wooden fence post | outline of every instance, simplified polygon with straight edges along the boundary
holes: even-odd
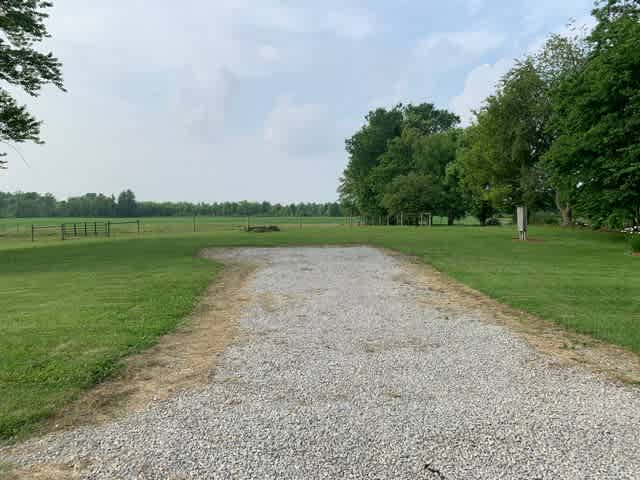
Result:
[[[31,228],[31,241],[34,242],[34,226],[32,223]]]

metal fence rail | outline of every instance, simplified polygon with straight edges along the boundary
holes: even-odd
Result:
[[[112,225],[136,225],[135,233],[141,234],[141,224],[140,220],[133,220],[131,221],[102,221],[84,222],[64,223],[57,225],[43,225],[31,224],[31,240],[33,243],[42,231],[44,236],[57,236],[62,240],[85,237],[110,237],[112,233]],[[134,233],[132,232],[118,232],[121,233]]]
[[[109,236],[109,229],[108,222],[82,222],[78,223],[66,223],[60,225],[61,239],[63,240],[73,238],[93,236]]]

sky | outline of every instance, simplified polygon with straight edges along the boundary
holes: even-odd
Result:
[[[348,161],[343,141],[361,127],[368,110],[403,103],[429,102],[458,113],[465,125],[515,59],[535,50],[551,32],[563,32],[571,18],[579,24],[589,24],[593,0],[392,0],[318,0],[314,1],[238,0],[111,0],[55,0],[48,23],[51,38],[38,48],[52,51],[63,63],[66,93],[47,87],[37,99],[19,96],[43,122],[42,135],[45,145],[19,145],[24,161],[9,149],[9,170],[0,171],[0,191],[47,191],[61,198],[91,192],[116,193],[130,187],[140,200],[212,202],[216,201],[267,200],[274,202],[334,201],[340,176]]]

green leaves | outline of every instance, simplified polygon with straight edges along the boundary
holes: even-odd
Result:
[[[626,210],[629,219],[640,222],[640,110],[640,2],[611,0],[600,4],[594,11],[598,23],[589,37],[590,50],[583,67],[562,79],[552,91],[553,108],[553,128],[559,134],[545,158],[545,166],[558,177],[572,178],[577,186],[577,202],[582,211],[598,225],[607,221],[613,211]]]
[[[346,149],[349,155],[349,163],[344,173],[339,190],[342,204],[354,207],[364,215],[384,215],[391,211],[384,199],[394,179],[414,173],[428,173],[438,178],[438,182],[443,184],[445,175],[445,164],[452,160],[451,144],[444,141],[439,145],[434,144],[430,146],[421,141],[449,131],[459,123],[459,118],[454,113],[438,109],[432,104],[425,103],[418,105],[398,105],[390,110],[380,108],[369,113],[366,118],[366,124],[350,138],[346,140]],[[434,152],[429,161],[427,153],[431,148]],[[401,198],[396,190],[393,199]],[[406,181],[403,185],[415,185]],[[418,166],[418,162],[423,162],[422,166]]]
[[[0,80],[8,84],[19,87],[31,96],[37,96],[45,85],[51,84],[64,91],[60,61],[50,53],[43,53],[36,50],[33,45],[48,36],[45,21],[48,16],[44,11],[53,5],[49,1],[35,0],[3,0],[0,9],[0,30],[5,38],[0,38]],[[25,106],[18,105],[6,89],[0,87],[0,142],[9,143],[20,143],[28,141],[40,143],[40,122],[28,112]],[[0,168],[6,166],[6,161],[0,161]]]

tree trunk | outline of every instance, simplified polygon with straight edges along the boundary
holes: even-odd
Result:
[[[562,201],[561,196],[559,191],[556,191],[555,198],[556,205],[561,214],[562,218],[562,226],[569,226],[573,225],[573,215],[572,208],[568,200],[566,201]]]
[[[450,227],[451,226],[454,224],[455,216],[454,218],[454,213],[451,211],[448,212],[447,223]]]
[[[562,216],[562,225],[565,226],[569,226],[573,225],[573,216],[572,209],[570,206],[568,206],[560,208],[560,212]]]

